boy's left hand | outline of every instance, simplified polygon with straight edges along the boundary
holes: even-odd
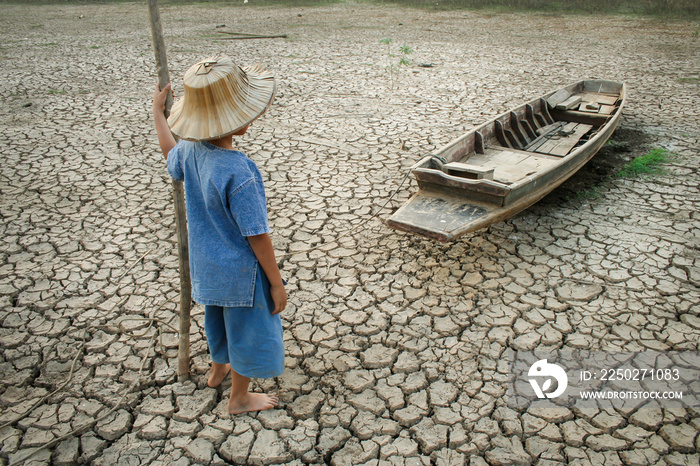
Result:
[[[283,311],[286,307],[287,301],[287,296],[286,291],[283,285],[275,286],[271,285],[270,289],[270,293],[275,306],[274,310],[272,313],[273,315],[278,314]]]

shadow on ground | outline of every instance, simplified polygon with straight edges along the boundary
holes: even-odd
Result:
[[[642,131],[632,129],[618,128],[599,152],[581,169],[555,190],[539,202],[540,207],[556,205],[584,200],[593,196],[598,192],[604,189],[614,175],[634,158],[644,155],[655,147],[655,138],[651,135]]]

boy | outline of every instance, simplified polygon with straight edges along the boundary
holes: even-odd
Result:
[[[169,172],[174,179],[184,181],[187,206],[190,264],[194,300],[205,306],[205,332],[213,362],[207,382],[210,387],[218,387],[229,371],[233,375],[228,410],[231,414],[270,409],[278,404],[276,396],[249,392],[250,377],[267,378],[280,376],[284,368],[284,352],[280,312],[286,307],[287,297],[270,238],[263,181],[255,163],[233,147],[233,137],[245,134],[250,123],[264,114],[275,94],[275,78],[260,67],[239,68],[228,56],[214,56],[191,66],[184,76],[185,95],[173,105],[171,115],[166,121],[164,114],[165,99],[171,90],[170,83],[161,90],[156,86],[153,99],[153,113],[160,146],[166,159]],[[177,144],[172,133],[182,138]]]

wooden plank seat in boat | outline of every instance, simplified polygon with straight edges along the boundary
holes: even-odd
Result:
[[[551,96],[546,100],[553,117],[558,120],[597,125],[602,125],[606,123],[610,116],[614,111],[619,100],[619,95],[594,92],[580,92],[573,94],[566,90],[562,89]]]
[[[619,99],[619,95],[607,94],[603,94],[595,92],[587,92],[583,91],[572,94],[568,90],[562,89],[549,97],[546,101],[550,109],[555,110],[571,110],[586,111],[594,113],[604,113],[610,107],[614,108]]]
[[[544,137],[536,144],[528,147],[528,150],[544,154],[559,156],[565,156],[577,145],[581,138],[594,127],[588,124],[570,122],[565,124],[560,129],[550,133]]]
[[[507,128],[504,124],[497,120],[495,122],[496,135],[501,145],[509,148],[560,156],[565,156],[575,147],[581,138],[591,129],[592,125],[585,122],[551,121],[549,124],[537,127],[534,131],[527,121],[519,118],[516,113],[510,112],[510,127]],[[558,110],[562,113],[570,112],[570,110]],[[565,108],[570,104],[567,98]]]
[[[465,162],[493,170],[493,180],[505,184],[512,184],[524,178],[545,168],[558,163],[561,157],[558,157],[518,150],[500,146],[490,146],[485,148],[483,154],[473,154]]]
[[[475,165],[462,162],[453,162],[443,165],[443,171],[450,175],[458,176],[470,179],[493,179],[494,169],[485,167],[480,165]]]
[[[556,123],[547,110],[547,104],[542,100],[541,107],[541,111],[536,114],[531,104],[526,105],[525,117],[523,118],[514,112],[510,112],[509,117],[509,122],[504,123],[498,119],[494,121],[494,126],[496,138],[502,146],[514,149],[523,149],[542,134],[542,131],[548,131],[553,130],[552,125]]]
[[[580,105],[583,99],[580,95],[573,95],[561,103],[557,104],[555,108],[559,110],[567,110],[571,109]]]
[[[575,110],[567,110],[563,111],[554,109],[550,112],[554,118],[558,120],[587,124],[597,126],[601,126],[607,123],[611,116],[609,114],[586,112]]]

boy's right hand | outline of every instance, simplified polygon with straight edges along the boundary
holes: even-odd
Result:
[[[159,84],[156,84],[153,96],[153,109],[154,113],[157,112],[164,113],[165,109],[165,105],[169,92],[173,93],[172,92],[171,85],[169,82],[161,91]]]
[[[270,293],[275,306],[275,307],[272,313],[273,315],[281,313],[286,307],[287,303],[287,296],[286,291],[283,285],[276,285],[278,286],[270,285]]]
[[[166,159],[171,149],[176,145],[176,141],[169,128],[165,114],[165,106],[169,92],[172,92],[170,82],[161,90],[157,83],[153,95],[153,116],[160,146],[163,154]]]

